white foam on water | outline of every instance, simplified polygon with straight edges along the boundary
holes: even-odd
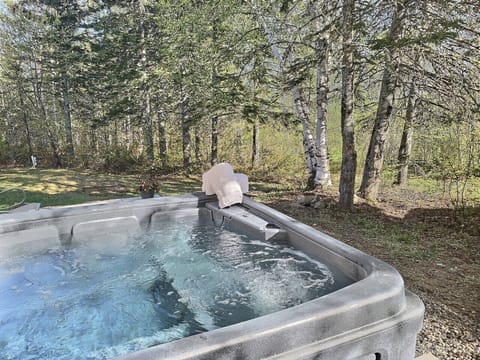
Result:
[[[183,218],[180,226],[169,221],[157,227],[158,231],[134,235],[115,253],[92,253],[92,248],[81,245],[71,249],[57,249],[33,256],[13,259],[0,263],[0,358],[102,359],[123,354],[284,309],[322,295],[335,289],[333,273],[322,263],[296,250],[254,239],[209,225],[199,226],[197,217]]]

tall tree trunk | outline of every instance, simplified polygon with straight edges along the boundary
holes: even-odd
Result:
[[[258,165],[259,161],[259,157],[260,153],[259,148],[259,122],[257,118],[255,118],[253,122],[252,131],[252,152],[251,163],[251,167],[254,168]]]
[[[131,122],[130,115],[127,115],[124,120],[122,128],[123,132],[123,137],[125,141],[125,145],[128,151],[129,150],[130,150],[132,142],[130,134],[131,134]]]
[[[142,75],[141,79],[142,83],[142,89],[144,93],[144,98],[143,111],[145,128],[144,135],[146,146],[146,152],[148,160],[153,161],[154,159],[154,151],[153,128],[153,122],[151,108],[151,100],[147,77],[147,57],[146,42],[147,32],[145,24],[145,11],[144,0],[139,0],[140,16],[140,20],[141,36],[140,40],[141,44],[141,65]]]
[[[244,149],[243,129],[244,128],[240,127],[236,129],[235,137],[233,142],[234,146],[234,154],[236,154],[236,160],[240,163],[244,164],[246,161]]]
[[[74,157],[74,149],[72,132],[71,115],[69,97],[69,86],[67,77],[66,73],[62,73],[62,98],[63,102],[64,124],[66,140],[66,149],[68,161],[69,162],[73,161]]]
[[[21,109],[22,113],[22,119],[25,126],[26,133],[26,137],[29,154],[29,156],[34,155],[33,150],[32,144],[31,135],[28,119],[28,117],[25,105],[23,89],[21,87],[19,83],[17,88],[20,104]]]
[[[355,4],[355,0],[344,0],[342,12],[343,22],[343,47],[342,70],[342,88],[341,111],[342,145],[342,157],[341,172],[339,188],[339,206],[344,209],[349,209],[353,208],[355,189],[355,179],[357,162],[356,157],[353,108],[354,104],[353,59],[353,43],[352,45]]]
[[[166,118],[164,113],[163,110],[159,110],[161,111],[158,111],[158,127],[159,147],[159,151],[160,159],[162,164],[162,168],[167,166],[167,148],[166,125]]]
[[[197,164],[200,164],[201,162],[202,153],[201,152],[201,139],[199,125],[197,124],[194,128],[194,134],[195,154],[195,160]]]
[[[110,135],[109,137],[110,133],[107,128],[108,127],[102,127],[102,131],[103,135],[104,145],[107,152],[110,152],[111,148]]]
[[[182,84],[181,97],[181,113],[182,135],[182,139],[183,161],[183,165],[185,169],[189,168],[191,164],[191,147],[190,130],[190,126],[188,112],[188,96],[183,85]]]
[[[218,161],[218,116],[214,113],[211,118],[211,137],[210,162],[212,166],[216,165]],[[214,101],[217,94],[217,86],[218,82],[217,65],[213,62],[212,69],[212,78],[211,82],[212,84]],[[212,22],[212,37],[213,49],[215,50],[217,49],[217,45],[218,18],[215,17]]]
[[[388,131],[391,121],[391,117],[394,105],[395,93],[397,82],[396,66],[397,60],[397,51],[395,46],[389,46],[385,51],[385,68],[383,74],[376,116],[364,168],[362,180],[360,188],[360,196],[366,199],[374,200],[377,198],[380,185],[380,177],[383,166],[385,144],[388,139]],[[398,1],[394,11],[388,38],[389,42],[395,42],[400,36],[402,29],[402,21],[404,6],[404,1]]]
[[[99,153],[99,143],[97,138],[97,134],[94,128],[92,127],[90,127],[90,135],[92,144],[92,148],[95,150],[95,154],[98,155]]]
[[[148,89],[146,89],[144,108],[145,116],[145,132],[144,132],[146,144],[146,151],[148,160],[153,161],[154,159],[154,151],[153,128],[153,121],[151,111],[151,106],[150,95]]]
[[[47,135],[52,152],[53,166],[57,168],[62,167],[62,163],[59,151],[55,134],[52,131],[48,118],[48,114],[47,105],[45,99],[43,95],[41,95],[41,102],[42,116],[47,134]]]
[[[5,139],[6,142],[10,160],[11,164],[15,164],[15,160],[16,156],[15,151],[15,124],[10,122],[10,116],[4,116],[3,119],[5,126],[6,130]],[[4,110],[6,107],[4,91],[1,91],[2,107]]]
[[[308,4],[308,11],[313,23],[314,30],[317,35],[315,42],[316,74],[316,115],[315,150],[316,165],[314,183],[315,188],[319,189],[331,186],[331,180],[327,141],[327,125],[328,115],[327,110],[328,104],[329,82],[329,61],[330,53],[329,49],[330,37],[329,29],[330,23],[330,11],[328,2],[324,3],[320,3],[314,0],[310,0]]]
[[[302,129],[304,154],[307,170],[307,183],[306,190],[313,190],[315,186],[314,182],[316,170],[315,144],[312,133],[310,129],[310,120],[309,109],[305,98],[303,94],[303,89],[296,85],[293,90],[294,102],[295,108],[302,124]]]
[[[211,118],[211,133],[210,156],[210,162],[212,166],[216,165],[218,161],[218,119],[219,121],[218,117],[215,113]],[[217,74],[215,68],[212,73],[212,84],[215,90],[215,85],[217,82]]]
[[[118,140],[118,132],[119,134],[118,127],[118,123],[117,119],[114,119],[113,122],[113,129],[114,127],[113,136],[113,144],[115,149],[118,149],[119,145]]]
[[[414,81],[411,82],[409,91],[407,103],[406,115],[398,156],[398,170],[396,184],[397,184],[403,187],[407,185],[408,175],[408,169],[413,140],[413,132],[414,130],[413,125],[415,121],[416,100],[415,97],[415,85]]]
[[[328,64],[329,58],[329,33],[325,32],[317,38],[315,45],[317,63],[317,88],[316,99],[317,105],[316,134],[315,144],[316,170],[314,182],[315,188],[324,188],[332,185],[330,171],[327,142],[327,113],[329,86],[329,68]]]
[[[212,166],[216,165],[218,161],[218,116],[215,115],[211,117],[211,157],[210,161]]]
[[[55,135],[52,131],[49,123],[49,119],[47,107],[47,103],[44,92],[41,82],[42,71],[35,66],[34,73],[34,90],[39,108],[40,108],[40,116],[44,124],[47,134],[48,139],[52,152],[52,156],[53,166],[58,168],[62,166],[62,163]]]

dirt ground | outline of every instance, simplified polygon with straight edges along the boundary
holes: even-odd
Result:
[[[447,208],[440,198],[431,198],[407,192],[392,191],[386,190],[382,192],[378,202],[371,204],[359,199],[352,212],[341,211],[337,205],[337,193],[333,190],[316,194],[307,194],[296,192],[276,192],[271,194],[253,191],[252,195],[262,202],[329,235],[380,259],[394,266],[402,275],[407,287],[421,297],[426,306],[424,327],[417,339],[417,354],[431,352],[440,359],[480,359],[480,229],[480,207],[464,209],[459,213]],[[314,195],[314,200],[303,204]]]

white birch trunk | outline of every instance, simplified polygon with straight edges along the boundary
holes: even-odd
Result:
[[[309,112],[308,107],[305,101],[303,94],[303,90],[299,86],[295,86],[292,90],[294,101],[295,109],[301,121],[302,125],[303,144],[304,152],[304,157],[306,164],[308,177],[307,184],[307,188],[313,188],[313,181],[315,177],[316,167],[315,148],[315,144],[314,139],[312,133],[310,129]]]
[[[304,157],[306,165],[308,178],[307,183],[307,188],[313,189],[317,163],[315,152],[316,154],[315,143],[310,126],[310,119],[309,108],[303,94],[303,88],[296,84],[292,89],[292,93],[294,102],[294,108],[301,122],[302,126]],[[286,63],[287,64],[292,61],[295,55],[293,50],[289,52],[289,57],[284,59],[277,45],[277,39],[262,17],[254,3],[250,0],[248,5],[253,9],[257,16],[258,21],[264,32],[270,46],[272,53],[277,60],[281,71],[283,71]]]
[[[315,42],[315,53],[317,62],[317,75],[316,104],[317,109],[316,128],[315,145],[316,169],[314,183],[315,189],[324,188],[332,185],[330,171],[327,141],[327,113],[329,86],[329,32],[325,30],[321,32],[320,25],[320,19],[315,8],[316,2],[310,3],[310,14],[314,21],[314,29],[319,34]],[[326,22],[329,22],[328,16],[326,16]]]

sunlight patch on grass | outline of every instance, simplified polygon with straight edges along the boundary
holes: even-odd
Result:
[[[127,175],[99,174],[86,171],[77,171],[65,169],[9,169],[0,171],[0,190],[8,188],[22,188],[27,195],[26,202],[38,202],[45,206],[66,205],[92,201],[138,196],[137,185],[137,179],[135,175]],[[201,184],[200,177],[173,175],[165,175],[160,177],[160,187],[158,194],[166,196],[196,192],[201,190]],[[6,206],[6,202],[0,199],[0,205]]]
[[[28,186],[22,187],[28,192],[38,192],[48,194],[56,194],[68,192],[77,190],[77,187],[70,186],[61,184],[51,183],[42,183],[44,184],[39,184]]]

